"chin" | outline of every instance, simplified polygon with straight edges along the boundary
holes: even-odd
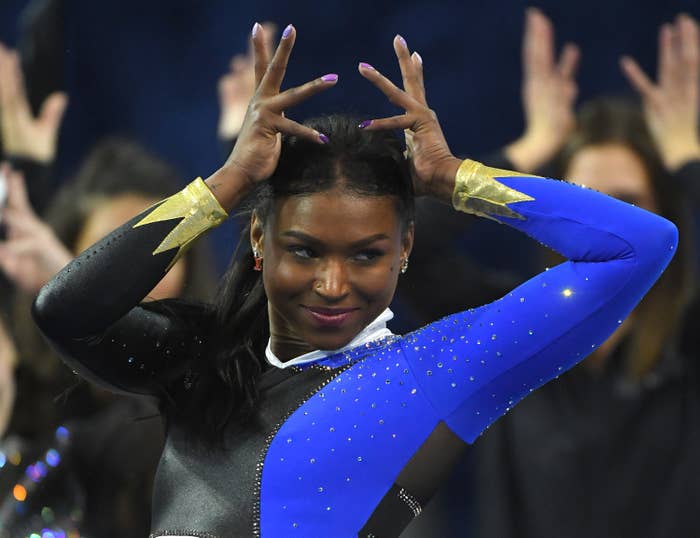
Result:
[[[320,334],[316,331],[308,337],[307,341],[313,349],[329,350],[333,350],[342,348],[352,341],[352,340],[360,331],[350,334]]]

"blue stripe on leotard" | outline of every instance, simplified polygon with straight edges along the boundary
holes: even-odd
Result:
[[[631,311],[669,263],[677,244],[676,226],[661,217],[587,189],[554,180],[525,177],[500,178],[501,182],[535,199],[511,205],[525,220],[501,219],[566,256],[570,260],[531,279],[501,299],[483,307],[449,316],[406,336],[377,345],[348,366],[285,420],[270,443],[262,471],[260,525],[261,536],[355,536],[410,458],[441,420],[463,439],[470,443],[490,424],[530,392],[574,365],[601,344]],[[340,357],[330,357],[325,363],[336,367]]]

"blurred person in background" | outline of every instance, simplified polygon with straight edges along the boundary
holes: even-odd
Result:
[[[501,160],[524,172],[552,168],[555,174],[668,217],[680,227],[683,240],[670,267],[619,329],[581,365],[531,395],[487,432],[475,445],[480,536],[487,538],[526,538],[611,536],[620,537],[688,537],[697,535],[697,509],[700,505],[700,371],[694,294],[695,260],[687,202],[696,208],[700,202],[700,143],[698,128],[700,48],[697,23],[685,14],[660,29],[658,77],[654,83],[630,57],[621,59],[621,68],[642,99],[642,108],[625,101],[605,99],[588,102],[576,116],[573,108],[576,92],[574,73],[578,50],[572,45],[565,46],[558,63],[555,59],[552,24],[540,11],[529,10],[525,30],[523,100],[527,127],[523,136],[504,150]]]
[[[91,536],[138,536],[147,534],[150,522],[150,486],[163,439],[162,424],[153,418],[159,413],[151,402],[113,397],[78,381],[56,358],[36,329],[28,309],[37,290],[77,254],[105,233],[179,188],[179,179],[175,171],[134,143],[118,139],[107,140],[95,147],[74,179],[63,186],[54,200],[48,203],[44,181],[55,156],[57,136],[67,97],[60,93],[49,96],[37,117],[30,110],[16,52],[0,47],[0,123],[5,157],[24,171],[26,177],[4,164],[1,172],[6,181],[7,197],[2,220],[5,236],[0,242],[0,269],[19,294],[5,285],[5,303],[11,303],[8,340],[17,351],[17,368],[8,370],[9,361],[3,361],[3,381],[17,386],[13,412],[7,419],[5,452],[17,455],[0,472],[5,499],[0,501],[1,530],[15,534],[36,531],[40,522],[48,524],[41,506],[52,506],[54,524],[72,523]],[[210,297],[215,277],[207,246],[201,242],[148,294],[151,299],[182,296],[204,300]],[[29,485],[27,499],[19,502],[13,488],[29,462],[43,455],[56,440],[55,431],[67,424],[71,442],[59,470]],[[44,221],[36,215],[32,199],[49,205]],[[3,410],[10,405],[12,391],[3,391]],[[124,461],[121,456],[127,450],[139,456]],[[53,401],[63,393],[60,404]],[[148,416],[151,420],[135,421]]]

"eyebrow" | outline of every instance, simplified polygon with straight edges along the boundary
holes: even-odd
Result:
[[[292,237],[311,244],[320,245],[324,243],[317,238],[299,231],[290,230],[280,234],[285,237]],[[362,247],[383,239],[389,239],[388,235],[384,233],[378,233],[354,242],[350,245],[354,248]]]

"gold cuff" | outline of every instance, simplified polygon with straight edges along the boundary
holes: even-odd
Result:
[[[495,179],[497,177],[537,177],[516,172],[489,167],[475,161],[467,159],[462,162],[456,174],[455,183],[452,200],[454,208],[463,212],[499,221],[496,217],[509,217],[524,220],[523,216],[509,208],[506,204],[525,201],[533,201],[534,198],[510,188]]]
[[[182,219],[173,230],[169,233],[152,253],[154,255],[179,247],[179,251],[169,265],[167,271],[181,257],[193,241],[207,230],[220,224],[229,216],[221,206],[211,191],[201,178],[197,178],[181,191],[156,204],[152,210],[141,220],[132,227],[134,228],[148,224],[175,219]]]

